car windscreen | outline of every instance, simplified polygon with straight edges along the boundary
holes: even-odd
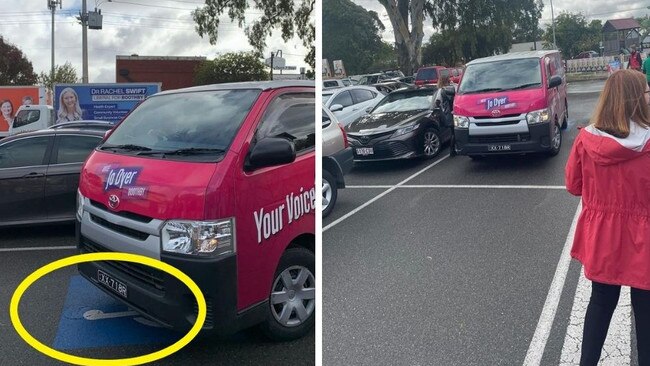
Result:
[[[146,100],[127,116],[99,149],[121,153],[157,156],[178,160],[216,161],[215,157],[221,157],[231,143],[245,118],[261,91],[257,90],[213,90],[208,91],[167,94],[152,97]]]
[[[434,68],[430,69],[422,69],[417,72],[416,79],[414,80],[433,80],[437,79],[437,70]]]
[[[371,114],[387,113],[392,112],[402,112],[418,110],[424,110],[432,108],[433,102],[434,91],[430,89],[422,89],[403,92],[394,92],[389,94],[372,110]]]
[[[465,71],[457,94],[462,94],[488,92],[493,92],[531,88],[537,87],[541,86],[541,79],[540,62],[538,58],[531,58],[527,59],[518,59],[497,61],[473,64],[468,66]]]

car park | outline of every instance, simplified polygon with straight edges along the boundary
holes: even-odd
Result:
[[[338,121],[345,126],[367,113],[367,110],[372,108],[383,99],[383,95],[376,88],[365,86],[352,86],[339,89],[323,91],[323,102],[325,107],[336,115]]]
[[[443,144],[451,140],[452,132],[450,124],[446,123],[451,116],[444,116],[441,108],[434,104],[434,97],[437,93],[437,88],[429,87],[416,89],[406,89],[395,91],[385,96],[383,100],[367,115],[346,126],[346,131],[350,144],[353,148],[354,162],[388,160],[419,157],[432,158],[438,155],[441,150]]]
[[[422,67],[418,69],[415,79],[415,85],[420,86],[432,85],[436,85],[440,76],[443,75],[450,75],[450,71],[446,67],[440,66],[429,66],[425,67]]]
[[[345,181],[344,177],[353,167],[353,156],[352,149],[349,145],[346,134],[343,128],[337,120],[336,116],[327,110],[327,108],[323,108],[322,127],[323,144],[322,145],[322,216],[326,217],[333,211],[338,195],[338,189],[345,189]]]
[[[105,141],[84,163],[78,192],[77,227],[78,246],[81,253],[100,252],[124,252],[145,255],[172,265],[184,272],[198,285],[207,300],[207,317],[202,331],[227,335],[257,324],[273,340],[290,340],[303,336],[314,327],[315,307],[315,95],[313,82],[275,81],[211,85],[166,91],[150,97],[140,104],[107,136]],[[179,281],[147,267],[113,262],[91,262],[77,266],[81,275],[109,295],[165,327],[187,332],[197,317],[197,304],[189,289]]]
[[[0,143],[0,207],[0,226],[9,226],[67,222],[73,222],[75,218],[75,207],[78,182],[82,164],[97,145],[99,145],[107,129],[103,125],[87,122],[86,126],[74,125],[64,125],[34,132],[27,132],[5,138]]]
[[[468,63],[454,102],[455,149],[458,154],[477,158],[492,154],[516,154],[542,152],[555,156],[560,150],[562,139],[561,129],[566,128],[568,119],[568,109],[565,76],[562,61],[558,51],[529,51],[493,56],[475,60]]]

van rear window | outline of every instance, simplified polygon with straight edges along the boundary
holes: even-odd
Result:
[[[517,59],[497,61],[473,64],[468,66],[465,71],[458,92],[460,94],[469,93],[496,92],[510,90],[520,90],[530,88],[536,88],[541,86],[541,80],[540,60],[537,58],[530,58],[526,59]]]
[[[17,128],[36,122],[40,119],[40,110],[21,110],[17,114],[13,123],[13,128]]]
[[[430,69],[422,69],[418,71],[416,76],[416,80],[436,80],[438,77],[437,72],[438,71],[434,68]]]
[[[157,151],[164,152],[191,149],[201,153],[174,155],[173,159],[184,160],[201,160],[214,161],[214,155],[221,155],[230,145],[246,116],[261,92],[260,90],[217,90],[160,95],[149,98],[140,105],[121,123],[105,142],[104,147],[114,146],[137,145],[139,150],[116,150],[125,153],[138,153],[147,152],[153,156]],[[199,154],[202,158],[196,159]]]

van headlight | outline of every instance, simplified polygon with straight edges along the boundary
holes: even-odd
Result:
[[[162,250],[165,252],[201,256],[207,256],[214,257],[223,255],[236,253],[235,231],[234,218],[212,221],[194,221],[172,220],[166,222],[162,229],[161,235],[162,243]]]
[[[453,119],[454,121],[454,127],[460,129],[468,129],[469,127],[469,118],[464,116],[454,115]]]
[[[79,192],[81,191],[77,190],[77,201],[76,210],[77,220],[80,221],[82,220],[84,210],[83,208],[84,200],[84,196]]]
[[[549,121],[550,117],[548,108],[544,108],[546,109],[542,109],[530,112],[526,115],[527,123],[530,124],[535,124],[547,122]]]
[[[406,134],[415,130],[419,127],[419,124],[417,123],[410,125],[399,129],[394,132],[393,136],[397,136],[401,135]]]

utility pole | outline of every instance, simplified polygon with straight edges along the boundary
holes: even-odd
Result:
[[[552,0],[550,0],[551,9],[552,15],[552,23],[553,37],[553,41],[554,49],[557,49],[556,36],[555,31],[554,12],[553,8],[553,4]]]
[[[62,0],[47,0],[48,9],[51,10],[52,21],[51,22],[51,81],[53,85],[55,73],[55,36],[54,32],[55,28],[55,12],[57,4],[61,10],[62,6]]]
[[[87,39],[88,19],[87,4],[87,0],[82,0],[82,12],[80,18],[82,25],[82,83],[88,83],[88,45]]]
[[[274,60],[274,53],[275,52],[271,51],[271,56],[270,69],[271,67],[270,76],[270,80],[273,80],[273,76]]]

